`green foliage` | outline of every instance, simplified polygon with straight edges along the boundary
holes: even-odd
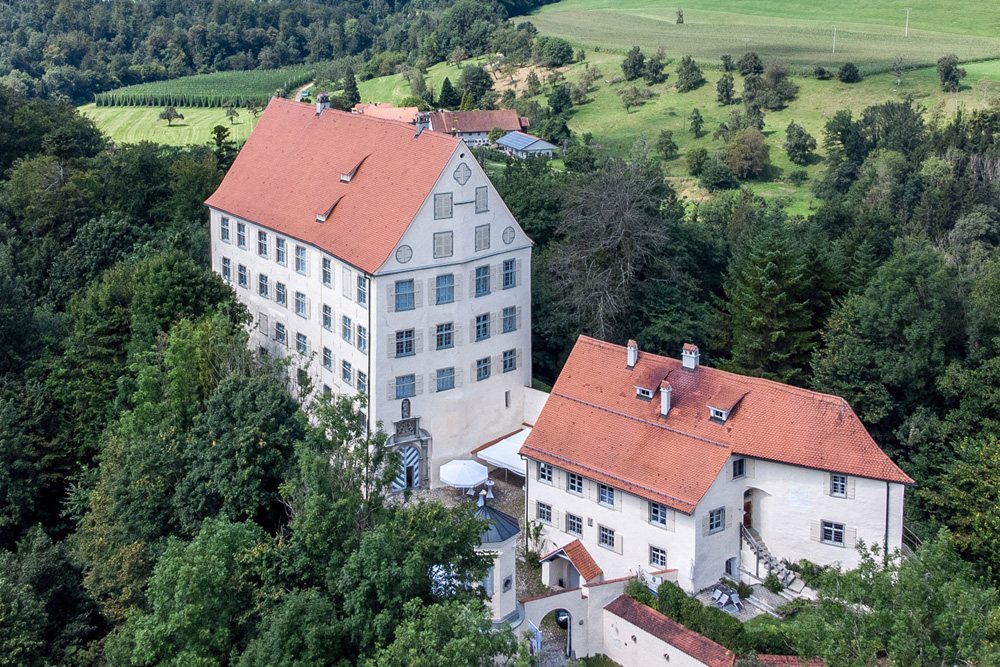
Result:
[[[302,664],[318,665],[337,664],[339,656],[344,654],[349,639],[344,635],[343,624],[332,601],[316,589],[293,591],[281,596],[277,604],[265,610],[256,636],[241,655],[238,663],[239,667],[266,667],[283,664],[297,665]]]
[[[358,88],[356,76],[352,68],[348,67],[344,74],[343,96],[346,101],[348,106],[352,107],[361,102],[361,97]],[[295,87],[294,85],[289,87]]]
[[[704,166],[708,158],[708,154],[706,148],[696,148],[689,150],[685,157],[685,162],[689,172],[693,176],[699,176],[702,172]]]
[[[724,162],[722,162],[716,159],[708,158],[702,164],[699,181],[701,186],[711,191],[733,189],[739,187],[739,182]]]
[[[857,67],[851,62],[847,62],[839,68],[837,76],[840,81],[844,83],[856,83],[860,81],[862,77]]]
[[[643,604],[652,608],[656,608],[656,596],[649,590],[648,586],[642,578],[632,578],[627,581],[624,588],[624,593],[630,597]]]
[[[630,49],[621,65],[624,77],[626,81],[633,81],[641,77],[644,71],[645,57],[639,46],[635,46]]]
[[[563,113],[571,108],[573,103],[568,90],[568,84],[555,86],[547,98],[547,102],[552,114],[558,115]]]
[[[677,70],[677,79],[675,86],[678,91],[682,93],[689,92],[698,88],[705,82],[702,72],[691,56],[687,55],[683,57]]]
[[[461,98],[453,86],[449,78],[445,76],[437,101],[439,106],[446,109],[456,109],[461,103]]]
[[[698,108],[693,108],[688,120],[689,120],[689,127],[692,134],[697,138],[699,137],[702,128],[704,124],[704,120]]]
[[[789,182],[796,186],[802,186],[809,178],[809,173],[804,169],[796,169],[791,172],[788,177]]]
[[[736,61],[736,67],[740,74],[745,77],[751,74],[759,74],[763,73],[764,69],[763,63],[759,55],[755,52],[748,51]]]
[[[544,67],[554,68],[564,66],[573,60],[573,46],[567,41],[558,37],[550,37],[546,36],[537,38],[536,48],[539,55],[538,60],[538,64]]]
[[[785,587],[774,573],[769,573],[765,579],[763,585],[771,592],[776,594],[781,592]]]
[[[282,70],[255,70],[243,72],[218,72],[207,74],[198,74],[170,80],[136,84],[95,95],[96,106],[142,106],[165,107],[159,118],[168,121],[168,125],[177,119],[183,120],[183,115],[177,113],[175,107],[225,107],[232,104],[242,106],[249,104],[266,105],[277,89],[291,91],[312,80],[315,71],[310,68],[299,67]]]
[[[754,129],[739,130],[726,144],[723,160],[728,168],[737,178],[744,179],[758,178],[763,175],[770,164],[769,148],[762,133]]]
[[[733,104],[735,91],[734,77],[728,72],[720,78],[717,84],[717,100],[719,104],[726,106]]]
[[[950,54],[940,58],[937,62],[937,73],[944,91],[954,93],[959,91],[960,87],[960,80],[966,76],[966,70],[958,67],[958,57],[954,54]]]
[[[667,77],[664,71],[666,64],[662,58],[658,55],[654,55],[645,61],[642,68],[642,77],[647,84],[652,85],[663,83]]]
[[[465,94],[470,95],[474,104],[478,104],[485,94],[493,89],[493,79],[489,73],[482,67],[473,65],[469,65],[462,68],[461,75],[457,84],[459,89]]]
[[[673,140],[673,132],[669,130],[661,130],[656,143],[656,149],[667,159],[671,159],[677,154],[678,148],[676,144]]]
[[[803,165],[808,164],[811,155],[817,146],[816,140],[799,125],[792,121],[786,129],[786,139],[784,144],[784,148],[792,162],[796,164]]]

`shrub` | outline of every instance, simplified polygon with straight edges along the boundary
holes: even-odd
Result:
[[[788,181],[795,186],[800,186],[806,182],[809,178],[807,170],[799,169],[790,173],[788,177]]]
[[[700,185],[711,191],[737,188],[739,184],[736,178],[726,165],[714,159],[707,159],[704,164],[700,174]]]
[[[785,588],[777,576],[772,572],[767,575],[763,583],[764,587],[773,593],[777,594]]]
[[[628,581],[624,589],[625,593],[637,601],[651,608],[657,608],[657,602],[656,598],[642,579],[635,578]]]
[[[813,75],[819,80],[828,80],[832,77],[832,73],[828,70],[821,66],[817,66],[814,70]]]
[[[703,167],[708,157],[706,148],[696,148],[689,151],[686,155],[685,160],[689,173],[693,176],[698,176],[702,173]]]
[[[801,165],[807,164],[812,153],[817,147],[816,139],[809,134],[799,125],[792,121],[786,129],[786,138],[784,146],[789,158],[793,163]]]
[[[838,78],[841,82],[848,83],[855,83],[861,81],[862,78],[857,66],[850,62],[846,62],[838,71]]]
[[[966,76],[966,69],[958,67],[958,57],[954,54],[949,54],[939,59],[937,63],[937,71],[943,90],[947,92],[958,92],[960,88],[960,80]]]

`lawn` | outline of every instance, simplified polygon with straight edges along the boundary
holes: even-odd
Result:
[[[185,116],[184,120],[178,120],[168,127],[167,122],[157,118],[162,108],[150,107],[96,107],[93,103],[78,108],[81,113],[93,119],[99,128],[117,143],[134,143],[145,141],[174,145],[200,144],[212,140],[212,130],[215,125],[225,125],[230,131],[230,137],[240,143],[247,138],[256,121],[248,112],[242,111],[235,124],[228,121],[224,108],[178,108],[178,112]]]
[[[698,59],[716,60],[723,53],[738,55],[749,49],[757,51],[765,59],[781,59],[791,67],[805,71],[819,65],[834,68],[847,61],[855,62],[863,71],[886,70],[896,54],[913,64],[930,64],[949,52],[966,61],[1000,57],[1000,16],[994,4],[978,0],[948,3],[925,0],[875,3],[868,0],[846,0],[837,3],[767,0],[694,0],[683,5],[685,24],[676,24],[676,6],[657,5],[647,0],[565,0],[544,6],[529,18],[543,34],[562,37],[576,44],[620,52],[634,45],[653,50],[662,45],[670,56],[691,55]],[[907,5],[911,8],[909,36],[903,36]],[[832,53],[834,24],[837,28],[836,53]]]

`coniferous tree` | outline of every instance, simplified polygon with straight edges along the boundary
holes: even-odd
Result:
[[[678,150],[678,148],[672,137],[673,133],[671,130],[661,130],[656,145],[657,150],[666,158],[669,159],[675,156]]]
[[[792,120],[786,129],[786,139],[784,147],[791,161],[796,164],[803,165],[808,163],[810,155],[817,148],[817,143],[814,137],[808,133]]]
[[[720,79],[717,84],[717,99],[720,104],[727,106],[732,104],[735,91],[734,78],[732,74],[726,73]]]
[[[695,137],[698,138],[704,123],[704,120],[698,108],[694,108],[689,116],[690,130]]]
[[[676,89],[680,92],[688,92],[696,89],[702,85],[705,81],[701,71],[691,56],[688,55],[683,57],[677,71],[677,81],[675,85]]]
[[[438,105],[442,108],[451,109],[458,107],[461,102],[461,98],[455,90],[449,78],[447,76],[443,81],[438,101]]]
[[[475,109],[475,106],[472,95],[469,91],[463,94],[458,110],[461,111],[470,111]]]
[[[641,77],[644,69],[645,58],[639,46],[634,46],[628,53],[621,66],[624,76],[627,81],[632,81]]]
[[[725,365],[731,371],[769,378],[785,382],[800,381],[814,343],[807,294],[808,282],[804,275],[806,267],[803,254],[782,225],[771,225],[750,240],[733,258],[724,285],[733,340],[732,357]]]
[[[747,52],[736,61],[736,66],[741,76],[746,76],[749,74],[761,74],[764,70],[763,64],[759,56],[756,52]]]
[[[941,57],[937,62],[937,72],[944,91],[949,92],[958,92],[960,85],[960,80],[966,76],[966,70],[957,66],[958,62],[958,58],[954,53]]]
[[[344,80],[344,85],[343,96],[351,107],[361,102],[361,98],[356,78],[353,69],[348,67],[345,73]]]

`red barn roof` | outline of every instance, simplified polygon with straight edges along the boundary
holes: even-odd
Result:
[[[904,484],[913,483],[876,445],[849,405],[841,398],[758,378],[742,376],[699,365],[694,371],[682,368],[682,361],[641,352],[633,370],[626,368],[626,348],[582,336],[576,344],[520,453],[690,514],[732,454]],[[660,400],[644,401],[636,398],[637,379],[658,389],[664,377],[672,387],[670,412],[666,418],[660,416]],[[734,406],[725,423],[710,418],[709,406],[725,409]]]
[[[374,273],[386,260],[429,195],[460,141],[447,135],[424,132],[417,135],[412,125],[329,109],[316,116],[314,106],[276,98],[270,102],[221,185],[205,203],[211,207],[313,245],[369,273]],[[349,173],[349,182],[341,181]]]
[[[489,132],[495,127],[499,127],[507,132],[527,130],[528,124],[527,119],[519,117],[515,110],[476,110],[458,112],[448,111],[436,112],[431,114],[431,129],[436,132],[452,134],[457,133]]]

